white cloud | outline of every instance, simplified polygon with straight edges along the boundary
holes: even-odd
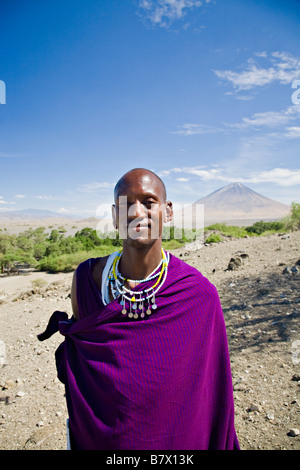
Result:
[[[180,126],[179,130],[173,132],[174,134],[186,136],[213,133],[224,131],[221,129],[215,128],[207,125],[190,123],[186,123],[181,126]]]
[[[247,176],[245,176],[245,172],[242,168],[238,171],[244,175],[242,176],[233,172],[229,167],[204,169],[202,166],[194,166],[190,167],[173,168],[169,170],[164,170],[170,175],[173,173],[180,173],[183,175],[192,175],[198,177],[200,180],[205,182],[210,181],[218,181],[226,183],[236,182],[240,182],[245,184],[250,183],[272,183],[283,187],[294,186],[300,184],[300,169],[278,168],[273,168],[269,170],[254,171],[249,171]],[[189,180],[190,179],[183,176],[175,179],[177,181]]]
[[[40,195],[36,196],[37,199],[50,200],[54,199],[53,198],[53,196],[51,195]]]
[[[286,130],[286,137],[289,138],[300,138],[300,128],[299,126],[296,126],[292,127],[287,127]]]
[[[212,169],[207,170],[205,166],[204,166],[198,165],[200,166],[186,167],[178,167],[172,168],[168,170],[164,170],[157,175],[162,176],[160,177],[172,175],[170,174],[175,173],[180,173],[192,175],[200,177],[202,180],[207,181],[213,179],[217,179],[221,176],[219,172],[219,169],[212,168]],[[188,180],[188,178],[183,177],[179,177],[175,179],[178,181]]]
[[[215,71],[215,73],[219,78],[224,79],[232,83],[234,87],[240,90],[247,90],[252,88],[255,86],[261,86],[269,83],[274,80],[274,76],[275,72],[273,68],[269,69],[260,69],[251,63],[245,71],[241,72],[236,72],[228,70],[222,71]]]
[[[16,204],[16,203],[12,201],[8,201],[4,200],[4,197],[2,196],[0,196],[0,204]]]
[[[115,184],[114,183],[104,182],[93,182],[91,183],[83,184],[79,187],[79,191],[88,192],[92,192],[103,189],[110,189],[114,188]]]
[[[176,20],[180,19],[185,16],[186,12],[192,9],[201,7],[203,4],[203,2],[199,0],[140,0],[139,5],[141,10],[148,19],[155,25],[165,27]],[[205,3],[209,3],[210,0],[205,0]]]
[[[238,128],[261,127],[270,127],[272,128],[289,124],[292,121],[300,117],[300,107],[296,106],[291,106],[287,108],[280,111],[270,111],[259,113],[255,113],[249,118],[247,117],[243,118],[241,123],[231,124],[227,124],[227,126],[232,127]]]
[[[214,72],[220,79],[230,82],[236,91],[247,90],[257,87],[266,85],[276,81],[282,84],[288,84],[299,77],[300,73],[300,60],[285,52],[278,52],[274,52],[268,57],[266,52],[254,54],[261,59],[268,60],[270,66],[264,67],[257,64],[253,58],[249,59],[245,67],[241,71],[225,70],[214,70]]]
[[[252,175],[248,178],[244,179],[245,182],[260,183],[274,183],[280,186],[292,186],[300,184],[300,169],[293,169],[293,170],[285,168],[276,168],[266,171],[262,171]]]
[[[221,177],[220,170],[216,169],[205,170],[197,167],[185,167],[181,170],[185,173],[193,175],[198,176],[203,180],[206,181],[216,179],[220,179]]]
[[[176,178],[176,181],[181,182],[188,182],[189,180],[189,178],[179,177],[181,178]]]
[[[182,136],[189,136],[207,134],[220,133],[225,134],[235,130],[252,129],[256,131],[262,129],[279,129],[281,134],[277,134],[277,137],[283,136],[281,137],[295,138],[299,137],[299,126],[291,126],[294,121],[300,118],[300,106],[295,106],[293,105],[279,111],[270,111],[255,113],[251,116],[242,118],[242,122],[232,123],[223,123],[223,127],[214,127],[202,124],[190,123],[186,123],[178,127],[178,130],[172,133]],[[289,125],[290,127],[285,127]]]
[[[257,52],[253,54],[258,57],[262,57],[266,58],[267,56],[267,52],[265,51],[260,51],[262,52]]]
[[[7,201],[3,199],[3,196],[0,196],[0,204],[16,204],[16,202],[12,201]]]
[[[17,194],[13,197],[18,198],[25,198],[25,195],[19,194]]]

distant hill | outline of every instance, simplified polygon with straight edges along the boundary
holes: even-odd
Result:
[[[32,209],[22,209],[24,210],[6,211],[0,211],[0,219],[11,220],[11,221],[16,220],[33,220],[38,219],[65,218],[69,218],[69,216],[64,214],[59,213],[48,210]]]
[[[289,206],[276,201],[262,195],[254,191],[240,183],[231,183],[196,201],[195,203],[184,209],[185,219],[185,225],[192,226],[194,217],[193,212],[197,206],[204,205],[204,222],[205,226],[214,223],[221,222],[236,225],[240,225],[251,224],[259,220],[267,221],[280,219],[287,215],[290,210]]]

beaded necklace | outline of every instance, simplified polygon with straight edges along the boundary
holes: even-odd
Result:
[[[155,295],[162,286],[166,279],[168,270],[168,260],[165,253],[162,249],[162,259],[157,267],[145,279],[139,280],[134,280],[125,278],[119,273],[118,266],[122,254],[122,250],[120,250],[115,257],[108,275],[109,286],[114,299],[121,296],[122,314],[124,315],[128,314],[128,317],[133,319],[144,318],[146,314],[151,315],[152,311],[157,309],[157,305],[155,299]],[[155,284],[146,289],[142,289],[141,291],[133,291],[125,286],[125,282],[137,283],[142,284],[157,277]],[[159,272],[158,269],[162,266]]]

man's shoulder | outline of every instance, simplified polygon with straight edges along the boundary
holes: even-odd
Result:
[[[102,273],[108,259],[109,255],[106,255],[108,256],[93,258],[89,258],[83,261],[77,266],[76,271],[78,273],[84,274],[88,271],[90,271],[94,276],[94,274],[97,276]]]

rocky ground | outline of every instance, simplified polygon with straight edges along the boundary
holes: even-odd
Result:
[[[287,235],[274,235],[259,238],[231,239],[199,249],[193,245],[174,251],[176,255],[197,268],[218,287],[226,323],[232,365],[233,385],[235,402],[236,428],[241,448],[245,450],[300,450],[300,444],[300,331],[299,326],[300,302],[300,239],[300,231]],[[66,434],[65,425],[67,414],[63,386],[56,377],[54,351],[63,339],[59,334],[40,344],[35,336],[44,330],[50,315],[54,310],[64,310],[71,314],[71,309],[69,293],[72,273],[51,275],[47,273],[33,272],[14,276],[0,278],[0,450],[26,449],[31,450],[62,450],[66,448]]]

